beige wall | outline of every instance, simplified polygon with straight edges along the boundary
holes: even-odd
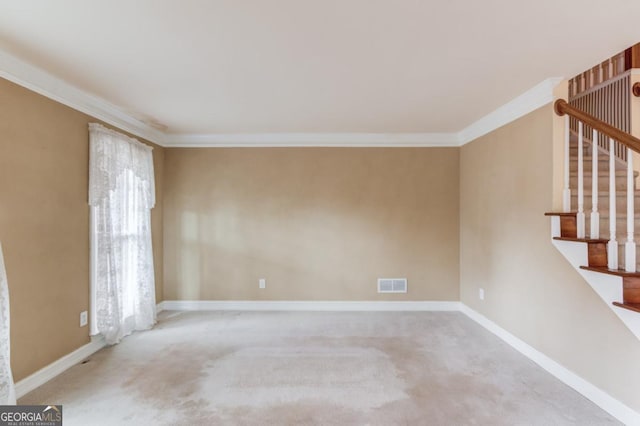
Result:
[[[165,299],[214,300],[458,300],[458,208],[459,148],[388,149],[380,148],[240,148],[236,149],[167,149],[165,157]],[[405,295],[379,295],[376,291],[377,277],[407,277],[409,292]],[[267,278],[267,289],[258,290],[258,278]]]
[[[548,105],[459,149],[366,148],[154,149],[157,185],[157,206],[152,213],[156,266],[157,300],[459,300],[475,309],[515,335],[636,410],[640,410],[640,399],[636,384],[640,382],[640,344],[549,242],[549,220],[542,214],[552,206],[552,111]],[[88,342],[88,329],[78,327],[78,315],[89,306],[89,249],[87,193],[88,123],[95,119],[0,79],[0,239],[4,246],[12,304],[12,364],[17,381]],[[408,277],[408,295],[378,295],[375,290],[377,277]],[[257,279],[267,278],[267,289],[258,290]],[[479,301],[477,295],[480,286],[486,290],[486,300]]]
[[[461,151],[460,206],[461,253],[460,258],[461,301],[574,372],[640,412],[640,394],[637,387],[640,382],[640,343],[553,246],[550,240],[550,220],[542,215],[552,206],[552,107],[548,105],[463,147]],[[485,288],[485,301],[479,301],[478,290]]]
[[[3,245],[8,277],[11,302],[11,353],[14,378],[19,380],[89,342],[89,327],[79,328],[79,313],[89,308],[89,209],[87,203],[88,175],[88,123],[98,121],[86,115],[4,80],[0,78],[0,240]],[[164,149],[156,146],[153,153],[157,180],[158,204],[152,214],[154,238],[154,253],[157,259],[162,259],[162,172]],[[160,261],[156,261],[157,299],[162,300],[162,270]]]

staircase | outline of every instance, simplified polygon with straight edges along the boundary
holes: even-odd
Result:
[[[636,272],[640,267],[636,253],[640,253],[636,243],[627,243],[627,199],[633,200],[635,224],[634,229],[637,236],[640,229],[640,208],[640,192],[635,184],[639,173],[635,169],[629,177],[626,162],[616,158],[611,163],[609,153],[583,139],[582,159],[583,163],[584,237],[578,238],[582,231],[578,213],[579,153],[578,135],[569,132],[567,123],[566,135],[569,155],[565,160],[565,167],[570,171],[565,178],[565,186],[568,180],[571,195],[569,211],[545,213],[552,219],[552,242],[631,331],[640,339],[640,273]],[[592,205],[593,193],[592,173],[594,150],[597,150],[597,205],[595,210]],[[610,204],[612,200],[615,206],[615,241],[611,240],[611,223]],[[560,111],[556,102],[556,111],[564,115],[564,113],[573,115],[573,108],[565,102],[566,110]],[[576,114],[583,115],[579,119],[590,125],[593,118],[577,110]],[[610,182],[610,165],[613,164],[615,180]],[[614,199],[610,200],[610,186],[615,186]],[[609,131],[605,124],[599,131],[605,132]],[[624,138],[636,139],[626,133]],[[597,213],[592,220],[591,216],[594,209]],[[630,185],[633,192],[626,192]],[[628,260],[635,264],[627,264]]]
[[[610,237],[610,207],[609,172],[610,168],[608,152],[592,145],[590,141],[585,139],[583,149],[584,203],[584,210],[586,218],[586,234],[588,238],[604,239],[606,244]],[[617,159],[614,162],[615,173],[616,227],[616,237],[618,244],[618,268],[625,270],[625,243],[627,239],[627,223],[626,219],[627,201],[627,164]],[[572,210],[576,210],[578,206],[578,138],[576,134],[572,134],[570,142],[570,176],[571,204]],[[590,222],[590,215],[593,210],[592,169],[593,149],[600,149],[597,157],[598,167],[598,197],[597,210],[599,214],[598,235],[594,235]],[[637,235],[640,230],[640,189],[635,185],[639,172],[634,170],[633,180],[635,221],[635,229]],[[636,249],[636,270],[640,270],[640,250]]]

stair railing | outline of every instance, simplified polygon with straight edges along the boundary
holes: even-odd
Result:
[[[640,42],[618,53],[589,69],[568,80],[568,103],[574,107],[628,133],[631,133],[631,84],[634,79],[632,75],[635,69],[640,69]],[[602,152],[606,152],[611,144],[620,164],[626,162],[626,147],[615,142],[610,144],[608,139],[601,138],[599,146]],[[571,119],[571,128],[574,138],[578,131],[578,121]],[[584,126],[585,134],[588,138],[592,134],[589,126]]]
[[[614,144],[618,143],[624,145],[627,159],[626,170],[626,224],[627,238],[625,244],[625,271],[630,272],[636,272],[636,256],[634,212],[634,189],[633,151],[640,153],[640,139],[633,136],[571,105],[564,100],[560,99],[554,103],[554,110],[560,116],[565,116],[565,132],[564,151],[565,155],[563,199],[563,208],[565,212],[571,212],[570,165],[570,117],[578,121],[578,185],[577,196],[578,200],[577,221],[577,238],[586,238],[586,230],[584,206],[584,178],[583,161],[584,139],[584,126],[591,128],[593,145],[592,154],[592,209],[590,217],[590,239],[600,239],[598,201],[598,146],[603,144],[603,137],[607,140],[609,163],[609,238],[607,245],[609,269],[618,269],[618,243],[616,237],[616,184],[615,155]]]

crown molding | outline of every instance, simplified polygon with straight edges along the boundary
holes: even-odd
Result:
[[[464,145],[537,109],[553,101],[553,89],[564,79],[561,77],[555,77],[546,79],[532,88],[473,123],[459,132],[457,135],[460,141],[460,145]]]
[[[168,134],[152,127],[103,99],[83,91],[41,69],[27,63],[6,52],[0,51],[0,76],[21,86],[103,121],[120,129],[164,147],[181,148],[231,147],[458,147],[470,142],[553,101],[553,89],[563,78],[549,78],[458,132],[444,133],[266,133],[244,134]]]
[[[167,134],[164,147],[198,148],[211,147],[458,147],[466,144],[535,110],[553,101],[553,90],[564,78],[558,77],[546,79],[524,93],[456,133],[310,133],[276,133],[254,134]]]
[[[194,148],[211,147],[225,148],[230,147],[444,147],[459,146],[459,141],[456,133],[319,133],[265,133],[261,134],[209,134],[167,135],[164,147]]]
[[[164,133],[129,115],[116,106],[96,96],[90,94],[56,77],[5,52],[0,51],[0,77],[4,78],[23,87],[98,119],[141,138],[143,138],[162,146],[164,145]]]

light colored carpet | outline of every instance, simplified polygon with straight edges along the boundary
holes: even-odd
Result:
[[[64,404],[64,425],[469,425],[593,425],[618,424],[608,414],[525,358],[462,314],[453,312],[387,313],[267,312],[163,312],[155,329],[128,337],[121,344],[101,350],[86,363],[78,365],[21,399],[20,404]]]

